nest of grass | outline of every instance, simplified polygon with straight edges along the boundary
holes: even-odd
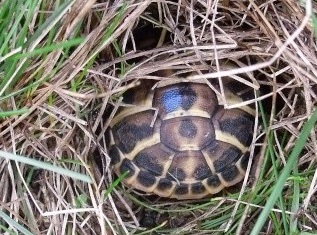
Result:
[[[317,9],[315,3],[308,0],[304,6],[295,1],[150,1],[77,1],[57,6],[55,2],[47,0],[33,14],[29,21],[24,53],[34,52],[38,48],[83,36],[79,44],[68,48],[59,47],[33,55],[12,58],[3,56],[1,69],[13,60],[17,72],[8,70],[0,74],[3,81],[0,85],[0,109],[3,113],[0,125],[0,149],[51,164],[52,170],[32,166],[30,162],[8,160],[10,156],[0,158],[1,212],[1,232],[15,231],[23,229],[10,221],[10,217],[22,227],[35,234],[61,234],[65,233],[90,234],[225,234],[259,234],[287,234],[302,231],[311,232],[317,230],[316,195],[316,160],[317,144],[314,123],[306,120],[316,116],[317,74],[317,58],[312,11]],[[257,98],[249,102],[256,104],[258,117],[252,149],[252,156],[246,178],[236,189],[224,191],[214,197],[196,201],[176,201],[140,194],[124,187],[111,172],[110,161],[105,144],[104,133],[114,113],[107,113],[107,106],[119,107],[121,93],[145,79],[168,80],[155,72],[171,69],[180,75],[195,72],[191,79],[220,79],[224,76],[229,76],[249,86],[257,92]],[[88,183],[55,171],[57,166],[91,177],[92,183]],[[226,67],[226,60],[237,65],[234,69]],[[250,81],[243,80],[243,75],[248,75]],[[10,113],[9,110],[19,110],[21,113]]]

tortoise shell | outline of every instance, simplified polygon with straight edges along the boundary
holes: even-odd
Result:
[[[249,157],[248,150],[252,140],[255,115],[254,107],[246,106],[230,109],[225,109],[215,91],[220,90],[216,85],[210,86],[205,83],[183,79],[171,79],[158,82],[153,86],[148,86],[146,82],[142,81],[143,85],[127,91],[123,96],[124,105],[120,107],[111,121],[106,133],[107,144],[109,148],[109,154],[114,170],[117,174],[127,173],[123,183],[130,187],[149,193],[153,193],[163,197],[182,199],[195,199],[202,198],[208,195],[217,193],[225,187],[231,186],[243,180]],[[231,84],[229,79],[223,79],[224,91],[227,103],[231,104],[240,102],[247,99],[253,98],[253,91],[244,91],[244,87],[235,84]]]

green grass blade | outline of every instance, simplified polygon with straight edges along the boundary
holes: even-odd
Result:
[[[68,176],[74,179],[80,180],[88,183],[92,183],[92,181],[90,177],[86,175],[69,170],[62,167],[57,166],[41,161],[40,161],[26,157],[6,152],[0,150],[0,157],[6,158],[7,159],[16,161],[34,166],[43,169],[49,170],[63,175]]]
[[[1,218],[7,222],[10,226],[16,229],[22,233],[22,234],[29,235],[34,235],[34,234],[22,226],[6,214],[2,211],[0,209],[0,218]]]
[[[28,40],[26,43],[25,47],[27,47],[31,44],[37,44],[37,42],[41,41],[45,36],[55,25],[65,14],[69,9],[75,1],[73,0],[69,0],[71,1],[66,1],[62,4],[55,10],[54,10],[53,14],[48,17],[44,24],[42,24]]]
[[[309,119],[304,125],[301,131],[293,149],[287,162],[270,196],[254,227],[251,232],[251,235],[258,235],[260,232],[268,217],[271,212],[271,210],[276,202],[282,191],[284,187],[286,181],[290,173],[293,169],[294,164],[296,164],[299,155],[306,144],[308,138],[311,132],[314,127],[317,120],[317,108],[313,113]]]
[[[124,179],[125,179],[125,178],[128,173],[128,171],[124,172],[123,174],[119,175],[119,176],[116,180],[112,182],[105,192],[103,194],[104,199],[106,199],[110,192],[113,191],[114,188]]]
[[[55,51],[59,49],[63,49],[72,47],[76,45],[78,45],[84,41],[84,39],[82,38],[75,38],[77,39],[72,39],[68,41],[65,41],[58,43],[46,46],[41,48],[37,48],[29,52],[24,53],[20,54],[17,54],[11,57],[10,59],[15,59],[28,58],[46,53],[53,51]]]
[[[13,110],[0,112],[0,120],[1,118],[10,117],[16,115],[20,115],[25,113],[29,111],[28,110],[27,108],[21,108],[23,109]]]

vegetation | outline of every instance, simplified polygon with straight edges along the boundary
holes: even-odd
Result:
[[[231,234],[315,234],[317,230],[316,185],[317,174],[316,105],[317,99],[316,6],[315,1],[200,1],[149,1],[133,0],[129,1],[63,0],[2,0],[0,7],[0,234]],[[240,185],[205,200],[189,201],[175,201],[142,194],[126,188],[111,174],[110,161],[105,145],[104,133],[113,114],[106,113],[108,105],[119,107],[121,93],[141,79],[165,79],[152,74],[164,69],[175,69],[181,73],[205,71],[191,77],[197,79],[217,79],[222,76],[228,76],[245,83],[242,73],[250,78],[248,85],[256,91],[258,97],[251,102],[257,106],[258,118],[251,153],[253,161],[249,163],[247,177]],[[239,65],[239,69],[227,69],[221,61],[230,61]]]

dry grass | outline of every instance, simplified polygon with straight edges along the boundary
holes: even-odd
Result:
[[[0,121],[0,149],[51,163],[91,177],[91,184],[25,164],[0,158],[0,195],[1,199],[0,210],[34,234],[249,234],[253,228],[284,167],[287,163],[304,124],[314,111],[317,98],[317,50],[311,11],[317,11],[316,3],[309,1],[301,6],[297,1],[180,1],[74,1],[49,22],[44,19],[56,12],[55,1],[46,0],[36,9],[28,26],[27,39],[34,38],[23,46],[24,52],[31,52],[38,48],[47,46],[49,41],[56,44],[73,38],[84,37],[80,44],[69,49],[62,47],[31,57],[23,57],[16,60],[16,71],[21,71],[0,84]],[[111,173],[103,134],[111,117],[104,119],[105,107],[111,104],[118,107],[121,93],[140,79],[166,79],[152,74],[157,71],[176,68],[178,75],[194,71],[193,79],[218,79],[222,76],[229,76],[248,85],[258,91],[257,101],[259,119],[252,149],[255,169],[243,183],[242,190],[226,191],[214,198],[200,201],[179,202],[136,194],[120,186]],[[276,195],[276,202],[261,231],[265,234],[289,234],[301,231],[313,232],[317,230],[316,185],[317,174],[316,167],[317,148],[316,133],[314,128],[307,139],[304,149],[293,166],[280,195]],[[153,47],[144,49],[135,29],[143,25],[153,25],[160,30]],[[103,164],[104,175],[100,174],[93,160],[97,148],[105,160]],[[12,47],[0,59],[0,65],[9,58],[16,48]],[[1,233],[11,227],[0,217]],[[233,69],[223,64],[226,59],[240,66]],[[141,38],[151,39],[146,30],[141,32]],[[47,24],[43,30],[39,30],[39,21]],[[0,82],[8,71],[0,70]],[[241,74],[248,74],[252,81],[246,81]],[[5,111],[20,110],[15,116]]]

